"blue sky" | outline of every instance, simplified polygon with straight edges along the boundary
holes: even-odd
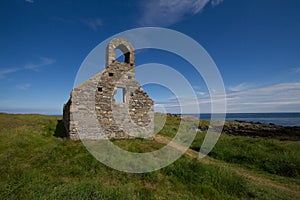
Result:
[[[92,0],[86,1],[4,0],[0,2],[0,112],[25,113],[61,114],[63,105],[67,100],[73,87],[75,76],[85,58],[93,48],[110,36],[129,29],[149,26],[169,28],[184,33],[202,45],[214,60],[223,78],[227,94],[227,112],[300,112],[300,0],[241,0],[237,1],[229,0],[200,0],[196,1],[178,0],[130,0],[100,1]],[[186,67],[187,63],[165,52],[151,50],[140,52],[137,56],[136,65],[152,62],[157,62],[168,65],[182,72],[190,81],[198,95],[203,112],[209,112],[209,95],[203,82],[198,77],[194,77],[193,69]],[[158,87],[145,87],[146,91],[153,97],[156,103],[168,107],[168,111],[173,112],[174,96],[166,89]]]

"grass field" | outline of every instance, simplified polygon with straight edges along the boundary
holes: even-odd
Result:
[[[299,199],[299,142],[283,142],[269,139],[251,138],[223,135],[210,155],[212,162],[202,162],[195,158],[185,155],[167,167],[150,173],[138,174],[123,173],[110,168],[97,161],[85,148],[80,141],[73,141],[53,136],[61,134],[61,128],[57,123],[62,117],[35,115],[22,115],[0,114],[0,199]],[[137,139],[133,140],[113,140],[114,143],[124,149],[134,152],[149,152],[160,148],[164,145],[154,140],[146,140]],[[172,138],[178,127],[178,118],[168,116],[166,125],[159,134],[167,138]],[[199,132],[189,151],[198,150],[205,134]]]

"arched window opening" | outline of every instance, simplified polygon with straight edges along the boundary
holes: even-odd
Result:
[[[121,62],[125,62],[126,57],[125,56],[123,53],[120,49],[116,49],[115,51],[116,55],[116,61]]]
[[[106,67],[108,67],[113,63],[116,61],[126,63],[134,67],[135,65],[135,54],[133,46],[125,39],[123,38],[113,38],[115,39],[111,40],[107,46],[106,51]]]
[[[131,54],[129,50],[125,45],[122,44],[118,46],[118,48],[117,46],[115,50],[116,60],[120,62],[124,62],[129,64],[130,62],[130,60]]]

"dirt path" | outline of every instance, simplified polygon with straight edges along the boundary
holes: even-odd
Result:
[[[237,174],[246,178],[256,183],[257,184],[263,185],[273,189],[280,190],[284,191],[300,199],[300,185],[283,183],[278,182],[270,179],[262,175],[253,172],[223,161],[217,160],[207,156],[203,158],[199,158],[199,152],[189,149],[185,152],[184,151],[185,148],[180,145],[173,142],[170,142],[170,146],[182,152],[186,155],[191,158],[197,159],[200,163],[210,164],[222,167],[226,167],[232,170],[237,173]],[[159,135],[155,135],[154,139],[159,143],[168,144],[171,140],[169,138]]]

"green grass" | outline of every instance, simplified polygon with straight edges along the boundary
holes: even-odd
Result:
[[[211,157],[231,163],[235,163],[247,168],[266,172],[272,174],[299,179],[300,177],[300,141],[281,141],[276,139],[256,138],[241,136],[235,136],[223,134],[219,138],[218,142],[209,154]],[[168,137],[173,138],[178,128],[180,121],[180,117],[168,116],[166,122],[166,126],[161,130],[159,134]],[[199,151],[206,133],[200,132],[196,135],[195,139],[190,148],[194,150]],[[205,120],[199,121],[199,127],[204,129],[209,126],[209,122]]]
[[[7,199],[251,199],[298,199],[288,192],[279,190],[273,191],[271,187],[261,186],[237,174],[229,167],[223,167],[210,164],[204,164],[184,156],[169,166],[155,172],[140,174],[123,173],[110,168],[97,161],[86,149],[80,141],[72,141],[52,136],[60,129],[58,121],[61,117],[56,117],[37,115],[16,115],[0,114],[0,199]],[[135,152],[149,152],[160,148],[164,146],[152,140],[113,140],[113,142],[124,149]],[[178,126],[170,120],[160,134],[171,135]]]
[[[247,168],[258,170],[277,175],[299,179],[300,177],[300,141],[281,141],[273,139],[257,138],[246,137],[240,136],[233,136],[222,134],[219,139],[213,150],[208,154],[213,158],[226,161],[226,162],[235,163]],[[191,147],[191,148],[199,152],[204,136],[205,138],[205,133],[198,133]]]

